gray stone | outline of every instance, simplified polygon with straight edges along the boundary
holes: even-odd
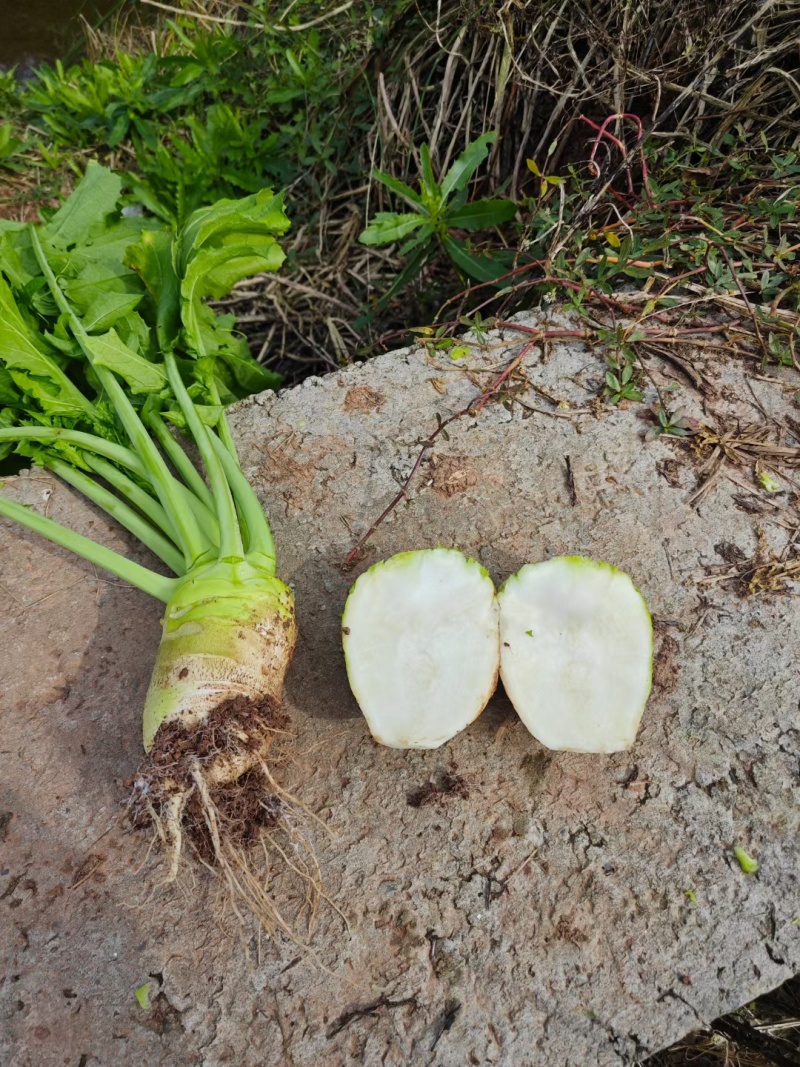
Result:
[[[644,442],[640,409],[594,405],[604,370],[602,352],[556,342],[525,357],[513,404],[493,404],[453,424],[423,464],[408,497],[381,526],[355,570],[343,573],[345,556],[394,495],[436,422],[468,404],[519,349],[520,337],[507,330],[464,361],[405,349],[279,395],[263,395],[240,405],[232,420],[244,463],[274,524],[281,574],[296,590],[301,637],[286,689],[296,735],[279,778],[326,826],[307,819],[303,830],[316,850],[327,895],[311,935],[311,953],[243,931],[204,872],[187,873],[177,889],[158,885],[164,872],[124,820],[126,785],[140,758],[140,709],[158,637],[159,604],[8,523],[0,522],[0,695],[4,723],[0,773],[0,942],[3,946],[0,1062],[15,1067],[73,1064],[222,1065],[594,1065],[634,1062],[800,971],[798,848],[800,784],[797,655],[800,624],[796,595],[741,596],[732,583],[698,584],[729,569],[718,545],[780,554],[798,526],[796,496],[763,494],[746,464],[727,463],[693,506],[702,458],[674,438]],[[362,568],[396,551],[439,544],[458,546],[481,560],[498,583],[526,562],[564,553],[589,553],[630,572],[657,620],[656,683],[635,748],[609,758],[547,752],[528,734],[501,693],[470,729],[437,751],[404,753],[375,746],[347,689],[338,623],[348,587]],[[705,382],[702,395],[670,363],[648,362],[656,383],[680,382],[680,403],[704,422],[736,427],[791,415],[794,371],[771,372],[746,384],[761,369],[699,348],[687,354]],[[115,547],[127,540],[69,490],[36,472],[7,482],[3,491]],[[298,885],[279,869],[273,887],[291,915],[298,904]],[[150,979],[157,994],[150,1012],[137,1005],[133,991]],[[732,853],[739,845],[759,861],[757,875],[744,874]],[[445,786],[422,804],[414,793],[429,782]],[[448,792],[444,775],[458,775],[469,793]]]

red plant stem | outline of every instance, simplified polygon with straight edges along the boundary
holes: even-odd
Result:
[[[476,284],[448,298],[440,307],[434,322],[440,323],[439,316],[449,305],[489,286],[494,286],[499,282],[509,279],[540,266],[547,267],[546,261],[537,260],[517,268],[491,281]],[[532,284],[551,284],[565,287],[577,292],[584,288],[578,283],[570,280],[546,274],[539,278],[535,279]],[[624,310],[623,305],[607,295],[591,289],[585,289],[585,291],[597,299],[611,310]],[[475,310],[480,310],[494,301],[495,297],[491,297]]]
[[[606,129],[608,123],[618,116],[613,115],[605,120],[602,126],[598,126],[591,120],[582,115],[578,117],[598,133],[594,141],[588,164],[595,178],[599,178],[601,173],[600,168],[595,161],[595,155],[604,136],[618,147],[626,163],[626,172],[630,195],[635,196],[630,168],[627,162],[628,154],[624,144]],[[611,192],[617,195],[612,188]]]
[[[600,177],[600,170],[595,161],[595,156],[601,140],[605,137],[617,146],[621,153],[625,162],[630,195],[635,195],[628,161],[628,152],[622,141],[608,131],[607,127],[612,122],[618,120],[629,120],[636,124],[638,133],[637,142],[637,147],[642,169],[642,179],[649,206],[653,207],[654,203],[649,183],[649,173],[643,148],[644,134],[641,120],[637,115],[630,113],[614,113],[606,118],[600,127],[587,117],[582,115],[578,118],[597,132],[590,156],[589,163],[594,172],[595,177]]]
[[[569,338],[580,339],[587,341],[591,340],[590,331],[574,331],[564,330],[540,331],[522,324],[509,321],[498,321],[493,325],[498,329],[502,328],[539,336],[543,339]],[[667,337],[688,336],[699,333],[718,332],[724,332],[728,327],[723,324],[680,328],[675,328],[667,330],[647,329],[641,330],[648,338],[657,339]]]

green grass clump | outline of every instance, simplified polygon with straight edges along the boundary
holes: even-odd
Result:
[[[243,22],[225,13],[204,18],[170,16],[148,33],[141,32],[130,52],[103,41],[105,53],[68,65],[41,66],[31,80],[19,83],[6,75],[0,87],[0,103],[8,123],[0,127],[0,160],[20,174],[35,166],[55,173],[72,166],[77,155],[87,152],[112,162],[127,173],[129,193],[151,213],[178,226],[199,206],[257,191],[266,185],[285,186],[308,180],[313,169],[316,180],[348,168],[347,143],[356,132],[352,124],[365,101],[350,81],[358,74],[352,67],[381,34],[382,21],[353,15],[344,24],[302,27],[321,15],[318,3],[298,4],[281,24],[268,4],[254,4]],[[342,132],[334,120],[350,92],[350,127]]]
[[[309,0],[285,9],[270,2],[177,2],[185,13],[161,12],[144,28],[128,23],[109,38],[96,35],[83,62],[40,69],[30,83],[0,78],[0,169],[7,177],[7,213],[20,212],[23,198],[56,202],[94,155],[124,174],[126,201],[176,227],[199,206],[268,186],[287,188],[287,209],[294,223],[285,274],[230,296],[254,354],[294,380],[404,339],[410,325],[487,321],[557,298],[582,312],[627,289],[648,290],[629,329],[602,326],[609,351],[605,394],[612,403],[639,400],[644,384],[636,349],[642,321],[690,298],[698,308],[748,320],[763,363],[797,364],[800,137],[791,17],[783,8],[731,0],[712,12],[691,0],[680,0],[669,9],[647,0],[632,11],[620,0],[565,6],[552,0],[528,0],[514,8],[450,0],[394,0],[389,6]],[[439,196],[462,158],[475,164],[459,187]]]

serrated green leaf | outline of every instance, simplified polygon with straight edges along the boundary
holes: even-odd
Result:
[[[21,401],[21,395],[16,388],[8,371],[0,364],[0,405],[17,407]]]
[[[94,161],[90,161],[83,177],[71,195],[43,229],[43,235],[54,247],[65,249],[85,236],[93,224],[115,211],[120,196],[122,183],[120,177]]]
[[[18,232],[4,232],[0,238],[0,263],[2,263],[2,269],[12,286],[16,289],[22,289],[33,279],[33,275],[27,270],[17,249],[17,244],[22,240],[22,235]]]
[[[497,133],[492,131],[482,135],[472,142],[450,167],[442,182],[441,189],[442,196],[446,198],[452,193],[464,189],[472,176],[480,165],[488,157],[490,145],[496,140]]]
[[[179,238],[178,271],[184,277],[191,258],[207,247],[220,247],[226,244],[242,245],[249,243],[256,247],[262,244],[267,237],[273,239],[284,234],[288,229],[290,224],[285,212],[282,194],[275,195],[268,188],[239,200],[222,200],[207,208],[200,209],[191,215],[182,229]]]
[[[167,378],[164,369],[142,357],[126,345],[113,328],[102,336],[87,336],[83,341],[90,351],[93,365],[104,367],[111,370],[124,380],[134,394],[153,393],[158,392],[166,386]]]
[[[103,265],[107,274],[121,277],[126,273],[124,259],[126,249],[133,243],[139,240],[144,229],[154,225],[153,220],[147,220],[141,217],[125,217],[114,220],[102,218],[96,220],[68,251],[56,250],[49,252],[50,262],[62,277],[76,278],[90,267],[98,268]],[[98,269],[97,278],[103,277],[102,269]]]
[[[57,438],[45,444],[24,440],[18,442],[14,450],[19,455],[31,459],[37,465],[46,467],[48,459],[60,459],[76,469],[87,471],[91,469],[87,463],[82,451],[75,444]]]
[[[82,323],[86,331],[90,333],[108,329],[115,324],[138,306],[143,298],[143,293],[128,293],[106,292],[100,291],[82,316]]]
[[[206,298],[219,299],[227,295],[238,281],[258,273],[278,270],[286,255],[273,237],[264,237],[259,246],[241,243],[236,245],[225,244],[220,247],[211,247],[203,249],[191,258],[181,284],[181,297],[182,319],[190,346],[194,353],[201,356],[212,354],[206,342],[208,331],[203,327],[212,321],[204,311]]]
[[[372,178],[379,182],[413,206],[422,206],[422,199],[418,193],[405,183],[382,171],[376,169],[371,172]]]
[[[377,214],[359,236],[359,242],[369,246],[392,243],[402,239],[409,234],[423,226],[426,220],[424,215],[416,214],[402,214],[381,212]]]
[[[140,300],[143,294],[141,283],[137,276],[121,262],[106,262],[89,262],[77,276],[66,281],[63,285],[63,290],[74,310],[83,315],[93,303],[104,294],[136,295]],[[41,312],[48,316],[59,313],[53,302],[51,304],[40,308]],[[43,294],[46,298],[50,297],[49,290],[44,290]]]
[[[0,429],[9,428],[17,423],[17,414],[14,410],[7,408],[0,408]],[[5,442],[0,442],[0,460],[4,459],[14,451],[16,444],[13,440]],[[0,485],[4,484],[0,481]]]
[[[429,148],[427,144],[421,144],[419,151],[420,155],[421,177],[423,196],[423,201],[433,213],[438,205],[443,201],[444,196],[435,180],[432,167]]]
[[[228,343],[216,351],[217,360],[215,370],[215,377],[222,379],[229,397],[236,399],[259,392],[279,388],[283,381],[282,376],[264,367],[253,358],[243,338],[239,338],[228,332]]]
[[[124,316],[117,321],[114,327],[117,333],[124,343],[135,352],[146,356],[152,362],[159,362],[159,357],[152,343],[151,331],[141,316],[138,312],[133,312]]]
[[[429,245],[435,232],[435,227],[433,223],[424,221],[422,226],[413,233],[413,237],[402,245],[399,250],[399,254],[404,256],[420,247]]]
[[[73,384],[51,356],[47,353],[39,336],[25,320],[20,312],[10,288],[0,274],[0,365],[4,366],[18,388],[36,398],[44,410],[53,415],[93,415],[92,405]]]

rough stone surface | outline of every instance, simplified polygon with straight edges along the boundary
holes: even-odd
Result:
[[[390,500],[437,420],[466,405],[517,350],[510,332],[462,362],[409,349],[240,407],[233,420],[244,463],[274,523],[281,576],[294,583],[302,636],[286,692],[297,736],[280,778],[328,827],[307,823],[331,902],[318,915],[311,954],[243,932],[204,873],[188,874],[176,890],[158,886],[164,872],[123,818],[127,783],[140,757],[140,711],[158,638],[159,604],[8,523],[0,522],[0,697],[3,725],[0,768],[0,1062],[7,1067],[338,1065],[595,1065],[633,1062],[800,971],[799,772],[798,599],[788,594],[741,597],[731,583],[697,584],[724,571],[737,553],[781,552],[799,524],[790,493],[764,498],[747,464],[726,463],[699,504],[689,505],[702,465],[686,444],[664,439],[645,444],[638,410],[594,406],[603,375],[602,352],[559,345],[528,355],[518,403],[493,405],[452,425],[425,462],[406,503],[380,528],[356,571],[342,573],[345,555]],[[529,736],[501,694],[469,730],[438,751],[400,753],[374,745],[346,686],[338,623],[349,583],[377,557],[440,542],[477,556],[498,582],[527,562],[566,552],[600,557],[629,570],[651,606],[657,625],[656,685],[633,751],[606,758],[547,752]],[[673,364],[649,363],[655,382],[678,381],[685,406],[709,424],[776,426],[791,409],[798,376],[788,369],[743,382],[761,371],[702,349],[688,355],[705,384],[701,395]],[[7,482],[3,491],[117,548],[125,538],[64,487],[35,472]],[[759,860],[758,875],[746,875],[732,856],[737,844]],[[274,886],[291,914],[298,888],[280,873]],[[153,1008],[140,1008],[133,991],[152,980]]]

